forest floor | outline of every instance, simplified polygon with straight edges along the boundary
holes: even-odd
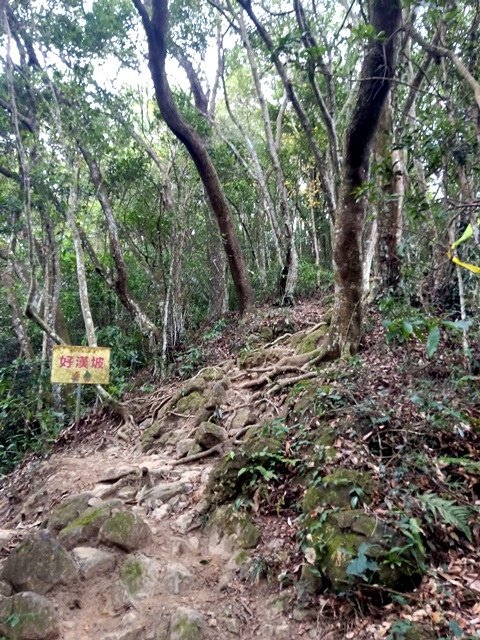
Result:
[[[326,325],[318,303],[306,302],[288,310],[265,306],[240,322],[233,317],[202,329],[179,357],[176,368],[184,374],[154,388],[144,371],[124,401],[132,417],[124,424],[105,410],[84,416],[77,434],[72,426],[63,433],[47,458],[30,458],[4,479],[0,491],[0,541],[5,559],[22,539],[47,524],[51,510],[74,494],[91,493],[92,500],[119,499],[148,523],[153,537],[142,553],[155,569],[155,580],[137,597],[119,602],[116,594],[124,552],[115,550],[116,569],[75,583],[75,587],[57,586],[48,595],[59,613],[62,640],[101,639],[135,640],[168,638],[171,616],[180,606],[195,610],[202,616],[202,637],[207,640],[235,638],[393,639],[478,638],[480,626],[480,398],[478,373],[466,371],[459,338],[444,331],[435,356],[428,357],[422,339],[388,343],[379,315],[369,315],[361,354],[349,360],[317,365],[313,354]],[[340,468],[369,473],[376,480],[367,512],[400,525],[414,522],[428,560],[416,587],[409,591],[386,589],[380,598],[365,574],[341,593],[321,587],[300,596],[298,586],[305,558],[300,507],[306,489],[301,477],[324,477]],[[240,564],[234,536],[228,536],[210,520],[212,493],[209,477],[222,456],[242,450],[244,440],[267,425],[281,431],[281,452],[266,460],[239,471],[251,479],[231,501],[236,510],[246,509],[260,536],[244,549],[249,562]],[[179,444],[192,439],[205,419],[224,429],[224,439],[180,455]],[[206,390],[219,394],[215,402],[201,405],[201,411],[180,407],[180,401],[204,390],[197,385],[205,371],[218,373]],[[311,458],[311,444],[322,429],[334,435],[326,448],[330,455]],[[153,502],[143,484],[146,476],[149,488],[160,487],[173,495]],[[314,384],[315,396],[308,396]]]

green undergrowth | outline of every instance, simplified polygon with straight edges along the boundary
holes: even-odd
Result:
[[[235,509],[252,513],[259,522],[267,522],[270,531],[281,528],[283,522],[292,523],[292,533],[282,546],[290,550],[287,558],[260,544],[254,557],[264,576],[295,586],[302,606],[314,601],[319,593],[333,592],[340,596],[366,597],[374,602],[408,603],[408,592],[420,585],[424,575],[461,554],[471,557],[479,545],[480,461],[480,396],[475,372],[476,346],[473,323],[469,337],[473,349],[467,358],[458,335],[459,328],[437,322],[442,327],[434,350],[428,322],[424,331],[397,340],[391,337],[392,326],[381,325],[381,318],[373,316],[361,355],[318,368],[318,377],[295,384],[284,398],[285,416],[248,432],[244,443],[227,454],[214,468],[209,488],[212,505],[231,504]],[[448,637],[448,626],[439,627],[437,637]]]

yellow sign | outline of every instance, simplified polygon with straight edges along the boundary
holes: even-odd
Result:
[[[87,347],[63,345],[55,345],[53,348],[51,374],[51,383],[76,384],[107,384],[109,381],[110,357],[110,349],[101,347]]]

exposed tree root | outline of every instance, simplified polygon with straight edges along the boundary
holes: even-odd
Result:
[[[202,459],[211,455],[214,453],[222,453],[226,444],[227,443],[223,442],[214,446],[207,450],[199,452],[172,462],[172,466],[177,466],[181,464],[185,464],[191,462]]]
[[[266,390],[266,394],[270,396],[275,394],[289,386],[291,386],[301,381],[312,378],[317,377],[318,374],[313,371],[296,376],[292,377],[283,378],[277,381],[274,386]]]
[[[287,333],[282,335],[273,341],[263,346],[264,349],[270,348],[277,345],[291,337],[292,335],[291,333]]]

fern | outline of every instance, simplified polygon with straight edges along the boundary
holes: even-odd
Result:
[[[480,472],[480,461],[476,461],[469,458],[443,457],[438,459],[440,462],[447,465],[453,465],[463,467],[468,471],[473,472]]]
[[[466,507],[459,505],[453,501],[445,499],[432,492],[427,492],[422,495],[419,495],[418,498],[423,508],[429,510],[437,522],[440,519],[462,532],[471,543],[472,540],[472,534],[468,523],[470,515],[470,510]]]

